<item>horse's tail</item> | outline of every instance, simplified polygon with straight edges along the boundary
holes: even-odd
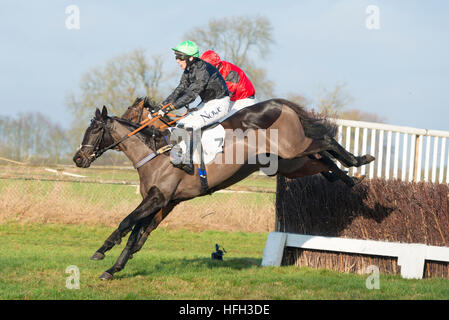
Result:
[[[328,120],[327,117],[318,114],[314,112],[309,112],[302,106],[298,104],[288,100],[284,99],[275,99],[280,103],[290,108],[295,111],[299,118],[303,127],[305,135],[310,138],[315,139],[322,139],[326,135],[332,138],[336,136],[337,132],[337,125]]]

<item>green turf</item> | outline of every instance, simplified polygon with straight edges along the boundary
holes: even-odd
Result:
[[[292,267],[259,267],[266,239],[267,233],[218,232],[212,231],[197,233],[180,230],[157,229],[150,237],[145,246],[112,281],[105,282],[98,279],[99,275],[113,264],[126,241],[108,253],[105,260],[92,262],[89,258],[113,229],[78,225],[51,225],[37,224],[27,225],[7,224],[0,226],[0,237],[2,241],[0,248],[0,299],[449,299],[449,281],[436,279],[406,280],[396,276],[380,276],[380,290],[367,290],[366,283],[367,275],[342,274],[333,271]],[[67,266],[76,265],[80,271],[80,289],[66,289],[66,280],[70,275],[65,273]],[[223,261],[211,261],[210,256],[216,243],[223,245],[227,251]]]

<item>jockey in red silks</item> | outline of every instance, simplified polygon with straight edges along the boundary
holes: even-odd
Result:
[[[208,50],[201,55],[201,59],[211,64],[217,68],[225,80],[229,91],[231,95],[231,104],[230,113],[233,113],[241,109],[254,104],[255,102],[255,91],[254,87],[249,79],[246,75],[240,68],[229,62],[221,60],[218,54],[211,50]]]

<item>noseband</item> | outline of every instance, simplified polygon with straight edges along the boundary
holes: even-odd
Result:
[[[100,121],[96,119],[91,119],[91,122],[101,123],[101,132],[98,136],[93,144],[81,144],[79,148],[80,151],[83,147],[92,148],[93,148],[93,153],[86,156],[92,161],[98,158],[103,153],[108,149],[105,148],[99,151],[101,142],[104,138],[105,133],[106,129],[106,124],[102,121]]]
[[[95,160],[99,157],[105,152],[116,147],[124,141],[137,133],[148,125],[143,125],[138,128],[132,132],[122,137],[122,138],[108,146],[100,150],[100,145],[108,128],[106,123],[102,121],[95,119],[90,120],[93,122],[101,123],[101,134],[99,134],[93,145],[80,145],[80,149],[84,147],[89,147],[94,148],[93,153],[87,156],[91,161]],[[153,142],[155,148],[156,144],[154,140],[154,132],[153,135]],[[120,122],[118,118],[116,120]],[[166,140],[168,145],[166,137],[164,136]]]

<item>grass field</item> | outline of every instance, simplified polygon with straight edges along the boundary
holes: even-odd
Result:
[[[99,281],[98,276],[112,265],[123,247],[123,243],[109,252],[103,261],[92,261],[88,259],[113,229],[99,226],[45,224],[26,224],[22,225],[7,223],[0,226],[0,238],[2,242],[0,249],[0,299],[449,299],[449,281],[436,279],[406,280],[396,276],[380,276],[380,290],[368,290],[365,285],[368,275],[343,274],[331,271],[306,268],[284,267],[276,268],[260,266],[267,233],[220,232],[215,231],[195,232],[159,228],[152,234],[143,248],[111,282]],[[70,275],[64,272],[69,265],[76,265],[80,271],[80,289],[66,289],[66,280]],[[224,246],[227,252],[223,261],[212,261],[209,256],[215,249],[215,243]]]

